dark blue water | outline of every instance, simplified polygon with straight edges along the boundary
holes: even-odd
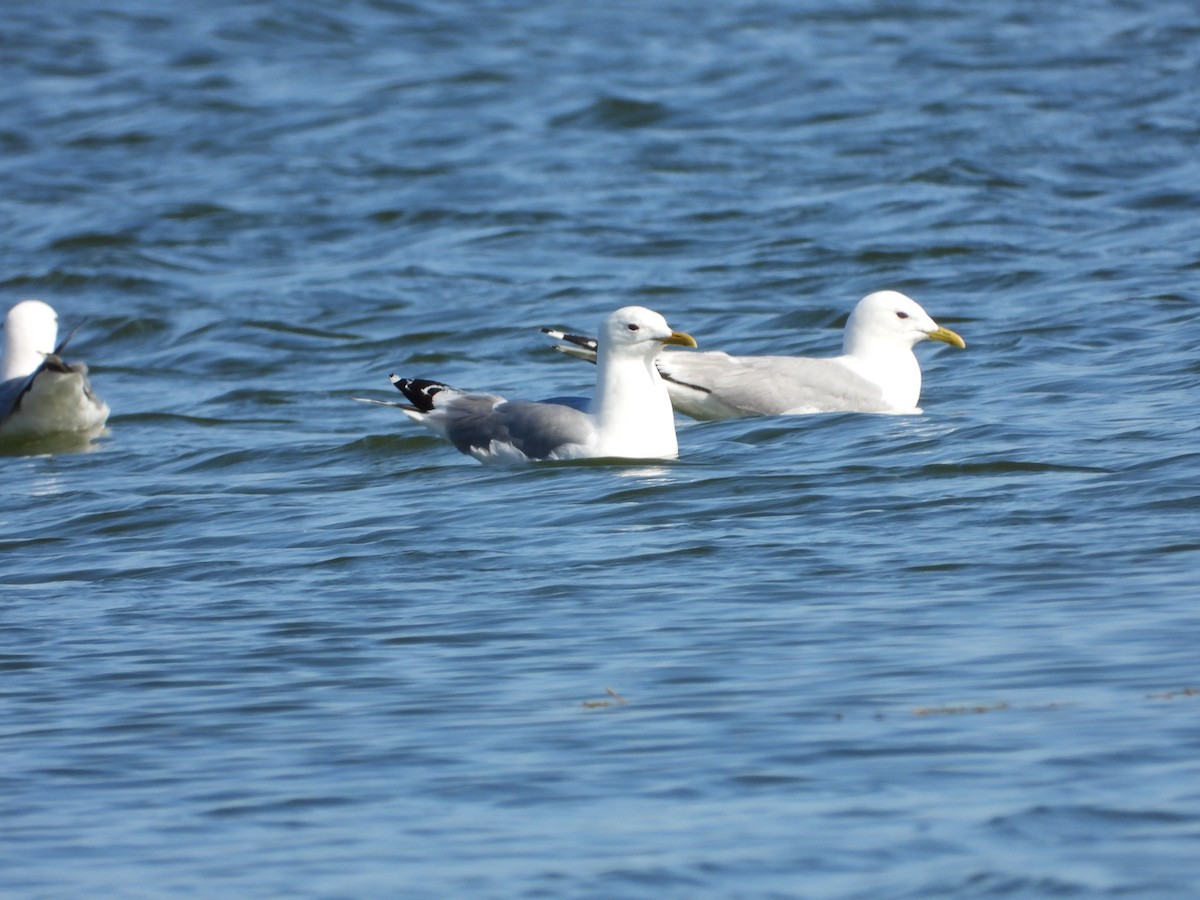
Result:
[[[0,458],[0,893],[10,896],[1084,897],[1193,897],[1200,889],[1200,604],[1200,437],[1195,406],[1200,380],[1200,14],[1190,2],[631,3],[164,3],[69,0],[11,4],[0,27],[0,307],[37,295],[82,329],[72,346],[114,414],[93,452]],[[390,398],[389,370],[525,398],[587,392],[593,370],[550,352],[538,325],[588,330],[617,305],[650,305],[712,350],[834,354],[850,306],[876,288],[903,289],[968,341],[966,352],[923,344],[923,417],[827,416],[680,424],[681,461],[653,466],[480,467],[393,411],[351,402],[353,394]]]

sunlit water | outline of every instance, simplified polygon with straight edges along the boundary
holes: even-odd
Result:
[[[156,3],[80,0],[7,9],[0,33],[1,306],[37,295],[82,328],[73,346],[114,415],[92,452],[6,455],[0,526],[0,893],[11,896],[775,896],[848,897],[1194,895],[1200,888],[1200,604],[1197,275],[1200,271],[1200,18],[1186,2],[709,4]],[[390,399],[389,370],[522,397],[586,393],[593,370],[549,351],[538,325],[590,330],[616,305],[651,305],[712,350],[835,354],[845,313],[865,292],[900,288],[967,339],[967,351],[923,344],[923,417],[830,416],[681,424],[679,463],[482,468],[391,410],[351,402],[353,394]]]

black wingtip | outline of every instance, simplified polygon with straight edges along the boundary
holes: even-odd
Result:
[[[541,331],[559,340],[585,348],[592,351],[596,351],[598,346],[597,340],[591,337],[563,332],[556,329],[542,328]]]
[[[88,320],[86,318],[81,321],[68,333],[66,337],[61,340],[55,348],[54,353],[55,356],[62,354],[68,345]]]
[[[393,373],[389,375],[389,380],[406,398],[416,409],[422,412],[428,412],[432,410],[434,396],[442,390],[453,390],[447,384],[429,380],[400,378]]]

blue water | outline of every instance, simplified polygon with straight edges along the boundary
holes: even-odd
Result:
[[[69,0],[10,4],[0,25],[0,307],[37,295],[82,328],[71,347],[114,415],[92,452],[0,457],[0,894],[16,897],[1192,897],[1200,893],[1200,435],[1195,405],[1200,385],[1200,16],[1191,2],[860,2],[586,3],[264,2],[195,4]],[[878,288],[903,289],[968,341],[967,351],[922,344],[925,414],[680,422],[681,461],[654,466],[481,467],[393,411],[351,402],[353,394],[391,399],[388,371],[526,398],[587,392],[593,370],[549,351],[538,325],[588,330],[620,304],[650,305],[711,350],[833,355],[853,302]]]

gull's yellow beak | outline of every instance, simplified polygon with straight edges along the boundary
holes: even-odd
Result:
[[[696,348],[698,345],[694,338],[690,335],[686,333],[676,331],[672,331],[670,337],[663,339],[664,345],[675,345]]]
[[[965,349],[965,342],[961,336],[955,332],[944,327],[939,327],[934,331],[927,334],[927,336],[930,340],[941,341],[961,349]]]

